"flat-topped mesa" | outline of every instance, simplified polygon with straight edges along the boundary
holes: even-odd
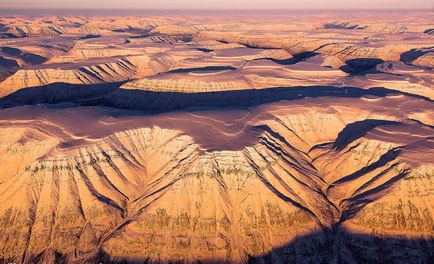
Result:
[[[200,40],[217,40],[229,43],[237,43],[257,48],[284,49],[290,51],[293,55],[306,52],[315,52],[327,55],[336,56],[344,61],[357,58],[375,58],[385,60],[399,61],[401,54],[415,45],[413,43],[405,44],[388,44],[384,41],[377,44],[375,42],[368,45],[350,44],[338,39],[331,41],[300,36],[299,38],[291,37],[284,35],[268,35],[264,34],[250,35],[246,35],[242,33],[234,32],[224,32],[202,31],[195,37]],[[430,46],[428,40],[416,45],[418,47]]]
[[[48,60],[47,63],[56,63],[77,62],[94,58],[120,57],[124,57],[134,55],[141,55],[145,56],[146,54],[143,49],[129,49],[113,48],[103,47],[99,48],[87,47],[76,46],[70,51],[66,54],[59,56],[54,57]]]
[[[220,41],[226,43],[236,43],[244,45],[250,47],[258,48],[281,49],[289,49],[289,47],[293,47],[293,51],[297,50],[302,45],[294,45],[301,41],[297,41],[295,37],[290,37],[283,35],[261,34],[247,34],[238,32],[216,31],[202,31],[197,34],[196,37],[199,40],[213,40]],[[310,51],[321,46],[321,44],[317,42],[318,44],[313,46],[316,48],[311,49],[307,49],[301,48],[304,49],[299,52]],[[309,43],[305,43],[307,47]]]
[[[382,87],[386,88],[405,93],[414,94],[412,95],[420,96],[434,100],[434,89],[431,88],[431,83],[419,82],[421,83],[414,82],[410,82],[404,79],[400,79],[396,80],[390,78],[386,75],[384,76],[369,76],[368,80],[364,82],[363,87],[368,88]],[[356,82],[353,84],[358,85],[358,83]]]
[[[48,64],[35,67],[31,67],[27,69],[19,69],[17,72],[0,83],[0,97],[4,97],[17,91],[25,88],[38,87],[56,83],[77,84],[87,85],[119,82],[135,78],[153,75],[159,72],[167,70],[173,62],[169,55],[169,58],[162,57],[157,60],[153,60],[147,55],[135,55],[137,56],[117,57],[102,60],[100,63],[93,61],[94,64],[87,62],[78,65]]]
[[[343,98],[332,102],[323,99],[295,102],[280,102],[247,111],[222,113],[206,111],[171,113],[160,123],[173,128],[143,125],[146,118],[164,119],[164,116],[119,115],[118,110],[112,110],[115,116],[101,116],[98,109],[21,109],[2,110],[0,132],[0,159],[14,165],[1,176],[0,195],[0,216],[3,233],[0,240],[8,249],[0,252],[0,257],[13,260],[24,259],[32,262],[42,256],[49,258],[52,250],[72,262],[88,262],[103,252],[111,259],[151,259],[155,261],[184,260],[187,253],[194,254],[193,259],[210,259],[229,262],[247,262],[251,255],[263,255],[282,245],[296,241],[298,236],[308,236],[309,243],[303,244],[304,260],[317,260],[314,251],[330,256],[331,228],[349,227],[366,234],[430,236],[433,225],[430,205],[433,166],[432,136],[433,128],[407,119],[408,100],[382,98],[371,102],[370,106],[362,99]],[[201,150],[202,141],[212,138],[215,145],[239,132],[228,133],[226,128],[240,122],[238,129],[251,125],[256,131],[254,140],[237,150]],[[73,126],[63,118],[74,115],[74,111],[81,112],[77,121],[90,125],[87,129]],[[363,237],[343,241],[347,247],[364,245]],[[41,123],[29,118],[39,111],[45,121]],[[395,210],[381,209],[387,205],[393,206],[401,215],[397,224]],[[223,130],[219,137],[209,136],[209,130]],[[393,252],[399,252],[406,244],[396,243]],[[159,237],[158,246],[144,238]],[[397,104],[396,110],[384,107],[392,102]],[[250,243],[252,238],[264,246],[258,247]],[[272,234],[273,240],[263,236],[264,232]],[[276,258],[289,260],[284,253]],[[110,126],[117,126],[118,131],[110,131]],[[126,129],[132,122],[137,128]],[[426,155],[415,155],[423,149]],[[215,250],[208,250],[210,242]]]
[[[326,22],[318,29],[323,28],[329,30],[350,30],[373,33],[385,33],[393,36],[395,34],[414,33],[418,33],[423,32],[427,25],[415,23],[401,23],[379,22],[375,23],[365,20],[359,20],[355,21],[349,20],[343,20],[345,21],[340,21]]]
[[[131,81],[122,85],[121,89],[148,91],[155,92],[182,93],[199,93],[214,92],[233,91],[255,89],[263,89],[279,87],[288,87],[316,85],[328,85],[348,75],[340,70],[330,68],[326,68],[309,61],[299,63],[290,67],[284,67],[272,61],[261,59],[249,61],[239,69],[228,67],[210,67],[183,69],[174,70],[170,73],[147,77]],[[270,56],[277,57],[283,56],[287,53],[283,51],[276,53],[271,53]],[[263,59],[264,54],[256,55]]]
[[[207,52],[219,50],[229,49],[236,48],[240,48],[245,47],[244,45],[236,43],[224,43],[219,41],[213,40],[206,40],[202,41],[198,41],[198,43],[200,46],[200,48]]]
[[[196,79],[151,79],[145,78],[123,84],[120,88],[122,89],[150,91],[154,92],[187,93],[214,92],[240,90],[251,89],[252,87],[247,80],[240,79],[240,80],[215,81],[211,81]]]
[[[36,69],[32,70],[19,70],[14,74],[5,80],[0,84],[0,97],[3,97],[13,93],[23,88],[34,87],[42,86],[50,83],[61,82],[73,84],[90,84],[96,82],[97,80],[82,73],[81,71],[64,69]]]

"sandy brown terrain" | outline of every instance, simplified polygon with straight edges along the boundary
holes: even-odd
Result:
[[[119,16],[3,16],[0,21],[0,263],[371,263],[434,263],[434,25],[432,12],[334,12],[304,14],[187,16],[181,15],[131,17]]]

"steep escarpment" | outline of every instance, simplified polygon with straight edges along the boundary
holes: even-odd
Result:
[[[220,261],[241,262],[265,260],[270,252],[276,260],[331,261],[336,256],[346,261],[354,259],[370,261],[372,256],[361,253],[375,250],[379,254],[399,259],[394,255],[410,246],[407,241],[396,241],[391,251],[371,245],[362,248],[367,236],[382,239],[398,235],[407,239],[417,239],[432,246],[432,209],[430,205],[433,165],[432,140],[434,132],[432,127],[405,118],[407,105],[402,98],[379,99],[368,106],[360,99],[351,99],[353,111],[346,111],[347,99],[341,99],[330,105],[319,99],[306,103],[281,102],[253,108],[248,112],[218,114],[195,112],[144,117],[118,114],[109,117],[95,109],[84,115],[79,110],[34,109],[30,111],[3,110],[1,149],[0,159],[12,165],[1,180],[2,240],[2,259],[10,261],[41,262],[55,259],[70,262],[138,260],[161,261]],[[227,150],[223,142],[240,133],[252,134],[253,141],[247,141],[237,149]],[[225,125],[210,126],[215,130],[213,147],[206,143],[205,126],[213,123]],[[402,105],[399,111],[385,111],[384,106],[388,99]],[[71,125],[68,118],[76,115],[79,122],[89,123],[88,129]],[[399,260],[407,261],[411,258],[422,262],[428,255],[419,254],[413,257],[400,255]],[[45,123],[30,120],[28,116],[40,111]],[[147,128],[144,124],[159,124]],[[292,250],[301,246],[304,251]],[[361,236],[350,236],[354,231]],[[169,120],[181,120],[175,124]]]
[[[13,181],[9,181],[5,196],[22,194],[23,200],[19,208],[4,203],[5,212],[3,229],[5,239],[25,242],[17,247],[11,248],[3,255],[3,259],[15,259],[19,254],[24,261],[36,261],[35,256],[49,254],[45,245],[50,244],[50,249],[76,260],[96,255],[100,249],[110,254],[114,259],[128,255],[132,258],[148,256],[156,260],[184,259],[183,254],[194,249],[195,259],[209,259],[246,260],[245,249],[253,254],[263,246],[252,244],[247,234],[239,234],[240,227],[250,229],[258,223],[252,222],[251,215],[269,214],[277,219],[271,225],[266,224],[261,228],[277,233],[281,232],[282,223],[278,212],[284,208],[285,212],[293,217],[293,223],[284,227],[289,229],[297,227],[307,231],[319,229],[321,223],[330,225],[330,215],[316,217],[318,201],[303,201],[298,195],[323,199],[313,190],[302,185],[307,194],[298,194],[284,187],[268,186],[266,177],[276,177],[256,171],[264,166],[262,155],[272,155],[264,150],[248,150],[244,153],[221,152],[198,156],[196,145],[189,138],[170,131],[157,129],[145,129],[117,134],[106,139],[101,144],[70,150],[66,153],[43,158],[36,164],[27,166]],[[248,193],[263,185],[263,204],[258,208],[256,198],[246,199]],[[276,236],[267,248],[278,242],[283,243],[288,240],[287,236]],[[292,202],[280,202],[274,199],[274,192],[278,192]],[[161,237],[147,245],[144,239],[139,240],[135,237]],[[32,175],[29,189],[19,182],[29,179],[27,175]],[[164,257],[157,250],[157,245],[166,245]],[[208,249],[211,244],[215,251],[209,256]],[[174,198],[178,200],[176,207],[171,206]],[[190,186],[187,194],[183,189],[186,185]],[[18,230],[18,236],[12,234],[12,230]],[[172,236],[164,237],[165,232],[170,232]],[[246,249],[243,242],[250,242]],[[116,147],[119,143],[124,147],[120,149]],[[238,213],[240,205],[245,208]],[[123,236],[131,232],[136,235]],[[323,200],[324,206],[328,207],[327,202]],[[60,227],[64,235],[59,235]],[[159,161],[155,163],[151,157]],[[37,192],[32,196],[29,192]],[[215,202],[209,203],[209,198]],[[260,232],[255,235],[261,237]]]

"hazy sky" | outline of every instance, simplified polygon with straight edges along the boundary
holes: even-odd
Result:
[[[434,9],[434,0],[220,0],[216,1],[206,0],[0,0],[0,8],[76,8],[80,9],[93,8],[129,8],[152,9],[312,9],[334,9],[338,8],[349,9]]]

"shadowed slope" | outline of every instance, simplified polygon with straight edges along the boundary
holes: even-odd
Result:
[[[129,109],[143,110],[153,112],[163,112],[183,109],[191,107],[246,107],[259,105],[284,100],[301,100],[305,98],[328,97],[328,96],[352,98],[360,98],[368,95],[381,96],[385,96],[391,94],[403,94],[411,97],[420,98],[430,101],[432,100],[425,97],[384,88],[378,88],[364,89],[353,87],[316,86],[306,87],[277,87],[262,89],[255,89],[231,91],[191,93],[165,92],[156,92],[143,90],[125,89],[120,88],[123,82],[118,83],[87,85],[57,83],[39,87],[22,89],[12,94],[0,99],[0,106],[4,108],[12,106],[40,103],[48,103],[73,102],[81,105],[92,106],[105,106]]]

